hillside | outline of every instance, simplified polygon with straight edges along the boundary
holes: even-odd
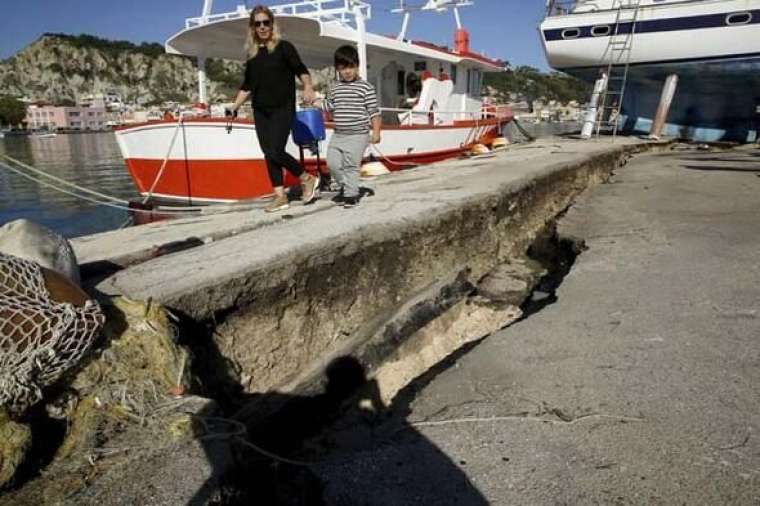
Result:
[[[196,69],[192,58],[165,54],[160,44],[145,44],[137,45],[124,41],[111,41],[87,35],[74,36],[61,34],[46,34],[14,56],[0,63],[0,95],[26,96],[34,100],[43,100],[56,104],[72,102],[91,93],[117,92],[128,102],[147,103],[170,99],[188,101],[197,100]],[[236,62],[213,60],[208,65],[209,82],[208,87],[210,99],[228,99],[238,86],[243,66]]]

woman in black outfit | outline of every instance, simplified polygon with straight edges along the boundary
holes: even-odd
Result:
[[[265,6],[260,5],[253,8],[250,18],[246,47],[248,54],[244,80],[233,105],[234,112],[250,97],[253,109],[257,136],[266,160],[269,177],[275,193],[275,198],[266,208],[266,212],[275,212],[289,208],[288,199],[284,192],[282,168],[284,168],[301,179],[303,190],[303,203],[308,203],[314,200],[318,179],[305,172],[297,160],[285,151],[295,113],[295,76],[304,84],[303,99],[305,103],[312,103],[315,97],[309,72],[302,62],[294,46],[289,42],[280,38],[272,11]]]

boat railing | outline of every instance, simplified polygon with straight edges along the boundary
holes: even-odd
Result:
[[[564,16],[572,13],[577,5],[578,4],[578,0],[547,0],[546,5],[545,17]]]
[[[493,119],[498,119],[511,117],[511,107],[504,105],[484,105],[484,109],[477,111],[460,111],[437,110],[424,111],[409,109],[384,107],[380,108],[380,113],[394,113],[398,116],[400,125],[406,126],[426,124],[439,125],[450,125],[457,121],[475,121]]]
[[[276,15],[286,15],[303,17],[327,22],[332,21],[337,21],[343,24],[347,24],[355,19],[357,7],[365,19],[371,19],[371,5],[365,1],[357,0],[306,0],[285,4],[273,5],[269,7]],[[191,28],[210,23],[245,18],[250,15],[250,10],[241,4],[235,11],[191,18],[186,19],[186,28]]]

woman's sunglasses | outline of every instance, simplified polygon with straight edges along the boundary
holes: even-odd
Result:
[[[266,20],[258,21],[254,21],[254,25],[256,28],[261,27],[271,27],[272,21],[268,19]]]

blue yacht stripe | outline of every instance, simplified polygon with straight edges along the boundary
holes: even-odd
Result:
[[[715,28],[733,26],[745,26],[745,24],[737,25],[729,25],[725,22],[728,15],[735,14],[751,13],[751,18],[748,24],[760,24],[760,10],[750,10],[707,15],[664,19],[636,22],[635,33],[650,33]],[[563,28],[543,30],[544,37],[547,42],[559,40],[574,40],[585,38],[595,37],[591,32],[592,28],[596,26],[605,26],[605,22],[594,25],[580,26],[568,26]],[[623,22],[619,24],[618,34],[624,34],[631,33],[633,22]],[[575,28],[580,30],[579,36],[571,39],[563,39],[562,31]],[[614,33],[614,22],[606,24]],[[604,36],[595,36],[599,38],[608,37],[612,34]]]

